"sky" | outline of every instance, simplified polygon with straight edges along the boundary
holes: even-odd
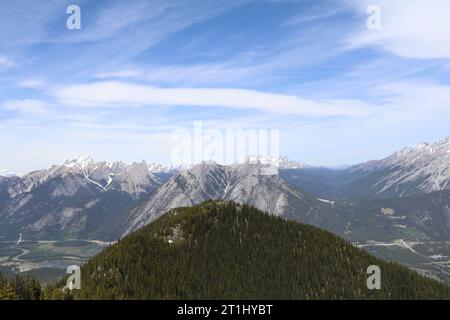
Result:
[[[99,161],[140,161],[169,163],[173,160],[174,132],[181,129],[190,130],[200,121],[204,128],[224,131],[230,128],[272,130],[279,130],[279,154],[313,165],[337,166],[382,158],[403,147],[424,141],[433,142],[449,136],[450,98],[450,2],[446,0],[374,0],[195,0],[66,1],[62,0],[19,0],[0,3],[0,125],[1,145],[0,168],[20,173],[47,167],[75,156],[88,155]],[[74,4],[80,8],[81,29],[69,29],[67,7]]]

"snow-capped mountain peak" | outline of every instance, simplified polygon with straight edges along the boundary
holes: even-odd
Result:
[[[245,159],[239,163],[250,164],[254,164],[269,165],[274,166],[281,169],[301,169],[310,168],[310,166],[302,162],[298,161],[291,161],[288,157],[284,156],[276,157],[272,157],[260,155],[253,155],[243,158]]]
[[[5,177],[13,177],[18,175],[13,172],[6,170],[4,170],[0,169],[0,176]]]
[[[76,157],[69,159],[62,165],[68,168],[72,168],[75,167],[83,169],[88,167],[94,163],[94,162],[93,158],[89,156],[85,157],[81,156],[83,157]]]
[[[182,171],[188,168],[189,166],[177,165],[179,166],[172,165],[168,165],[157,163],[152,163],[148,165],[148,170],[152,173],[174,173]]]
[[[418,193],[424,193],[443,190],[450,188],[450,138],[445,139],[432,144],[426,143],[422,143],[409,147],[404,148],[394,153],[390,156],[382,160],[368,162],[349,168],[349,172],[364,172],[368,176],[362,177],[364,187],[371,186],[371,192],[377,195],[396,196],[406,196]]]
[[[426,143],[420,143],[413,146],[404,148],[385,159],[381,161],[382,166],[401,165],[436,165],[444,163],[450,166],[450,158],[448,155],[450,152],[450,137],[432,144]]]

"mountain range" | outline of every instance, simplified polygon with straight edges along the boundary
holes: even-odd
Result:
[[[19,233],[31,238],[97,238],[114,240],[149,223],[172,208],[197,204],[210,199],[223,199],[248,204],[272,214],[315,225],[342,234],[354,218],[355,207],[351,201],[360,203],[357,215],[368,215],[364,207],[370,207],[369,203],[384,203],[374,200],[401,198],[394,202],[404,204],[416,202],[411,197],[450,189],[450,138],[434,144],[421,144],[401,150],[382,160],[371,161],[341,170],[313,167],[300,162],[291,161],[285,157],[272,161],[251,156],[241,163],[232,165],[222,165],[212,162],[205,162],[187,167],[140,163],[126,164],[122,162],[96,162],[91,158],[75,158],[50,168],[33,172],[20,177],[12,175],[0,176],[0,230],[3,238],[16,238]],[[445,237],[449,229],[446,210],[448,203],[445,191],[431,198],[435,200],[426,204],[427,208],[433,206],[433,214],[439,206],[439,218],[427,216],[429,221],[437,220],[436,227],[423,227],[427,235]],[[279,174],[268,174],[264,171],[268,163],[279,166]]]
[[[192,206],[208,200],[224,200],[249,205],[273,215],[323,228],[362,246],[368,242],[394,242],[399,245],[399,239],[416,243],[422,242],[447,241],[450,237],[450,138],[433,144],[422,144],[403,149],[384,159],[356,165],[340,170],[309,166],[301,162],[292,161],[287,158],[269,159],[250,157],[240,163],[229,165],[206,162],[191,166],[167,166],[156,164],[115,162],[117,163],[97,162],[90,158],[73,158],[60,165],[19,176],[9,174],[0,176],[0,240],[17,240],[20,236],[29,240],[93,239],[107,241],[115,241],[154,221],[171,209]],[[270,165],[279,167],[278,174],[268,170]]]
[[[303,201],[301,192],[290,187],[276,175],[268,176],[263,172],[266,165],[262,165],[262,159],[247,158],[243,163],[232,166],[223,166],[210,162],[184,167],[165,166],[157,164],[133,163],[128,165],[122,162],[110,163],[93,161],[90,157],[70,159],[61,165],[55,165],[50,168],[29,173],[23,176],[0,176],[0,230],[3,238],[15,238],[20,232],[30,238],[96,238],[114,240],[151,221],[169,209],[182,205],[191,205],[208,199],[225,198],[247,203],[256,204],[259,208],[275,214],[294,214]],[[305,164],[281,158],[275,163],[282,168],[305,168]],[[296,203],[289,204],[286,199],[292,199]],[[264,190],[264,195],[257,193]]]
[[[450,189],[450,137],[432,144],[421,143],[411,147],[407,147],[381,160],[375,160],[352,166],[342,170],[336,170],[313,167],[286,170],[280,174],[291,184],[305,189],[321,196],[343,199],[368,198],[381,198],[406,197],[419,194]]]
[[[175,173],[177,168],[148,165],[144,162],[128,164],[121,162],[111,163],[95,162],[90,158],[78,158],[68,160],[64,164],[53,166],[49,169],[39,170],[20,177],[16,176],[0,177],[0,217],[2,234],[7,238],[11,236],[16,237],[18,232],[25,234],[52,238],[56,237],[75,236],[84,238],[100,234],[122,211],[135,204],[143,197],[153,191],[162,184]]]

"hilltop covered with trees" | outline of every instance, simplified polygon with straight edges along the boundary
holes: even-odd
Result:
[[[46,296],[51,298],[102,299],[450,299],[450,287],[421,275],[400,265],[381,260],[355,247],[351,244],[330,233],[311,226],[305,225],[268,215],[252,207],[228,203],[210,201],[200,205],[173,210],[156,221],[132,234],[105,250],[82,267],[82,289],[69,296],[61,296],[61,287],[48,288]],[[381,268],[381,290],[368,290],[366,268],[374,264]]]

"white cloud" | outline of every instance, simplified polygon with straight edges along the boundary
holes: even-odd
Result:
[[[198,86],[202,85],[215,86],[219,84],[224,84],[251,79],[254,81],[258,77],[254,75],[259,71],[257,66],[242,66],[232,61],[227,63],[211,63],[181,66],[183,65],[155,66],[141,70],[131,69],[125,69],[116,71],[97,73],[94,78],[101,79],[124,79],[142,81],[150,83],[154,83],[165,86],[169,85],[174,86]]]
[[[450,21],[449,17],[450,9],[450,1],[446,0],[435,0],[431,1],[423,0],[396,1],[388,0],[379,0],[375,2],[371,0],[366,0],[362,1],[352,1],[357,12],[361,14],[361,30],[348,39],[348,44],[353,47],[378,46],[392,53],[402,57],[411,58],[430,59],[441,58],[450,59]],[[381,10],[381,30],[370,30],[365,27],[365,18],[370,16],[365,14],[367,7],[375,3]]]
[[[42,79],[37,79],[32,78],[34,79],[27,79],[23,80],[18,83],[18,86],[24,88],[40,88],[46,85],[46,81]]]
[[[331,17],[342,13],[349,8],[347,3],[337,3],[333,2],[333,3],[327,7],[332,8],[328,10],[324,9],[323,2],[319,7],[312,10],[312,13],[304,14],[299,15],[289,19],[282,24],[282,25],[286,27],[301,24]]]
[[[100,72],[94,75],[94,77],[99,79],[116,78],[134,78],[142,75],[142,72],[138,70],[134,69],[125,69],[123,70],[114,71],[108,72]]]
[[[316,101],[290,95],[275,94],[252,90],[221,88],[160,88],[121,82],[97,82],[97,83],[74,85],[55,90],[54,95],[63,103],[73,105],[100,107],[123,106],[148,106],[153,105],[214,107],[243,108],[259,109],[267,112],[285,114],[298,114],[318,116],[363,116],[370,113],[370,106],[357,100],[340,100]]]
[[[399,119],[397,120],[407,125],[409,121],[437,120],[442,118],[446,118],[450,116],[450,86],[432,83],[420,82],[403,82],[399,83],[393,83],[375,88],[374,91],[384,97],[387,102],[388,109],[385,116],[385,121]]]
[[[43,101],[30,99],[26,99],[24,100],[9,100],[4,103],[4,109],[7,110],[14,110],[19,111],[25,113],[30,113],[34,114],[39,113],[43,113],[47,111],[47,109],[46,105]]]

